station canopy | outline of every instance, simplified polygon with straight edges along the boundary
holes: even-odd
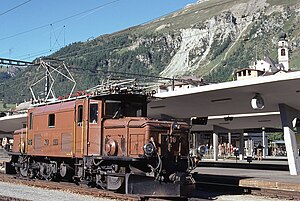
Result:
[[[243,129],[269,128],[282,129],[279,107],[279,104],[284,104],[300,111],[300,71],[284,73],[262,77],[251,78],[244,80],[213,84],[191,88],[183,90],[172,91],[155,94],[156,98],[148,104],[148,116],[152,118],[163,118],[188,120],[192,117],[208,117],[207,125],[195,126],[196,130],[213,130],[213,126],[216,125],[230,130]],[[8,116],[0,118],[0,131],[9,132],[22,128],[22,124],[26,123],[27,114],[20,114],[18,115]],[[251,105],[251,101],[258,93],[265,103],[263,109],[254,109]]]
[[[0,134],[1,136],[1,132],[13,133],[14,131],[19,129],[23,127],[24,123],[25,125],[27,121],[27,114],[25,113],[21,114],[14,115],[1,117],[0,120]]]
[[[208,117],[208,123],[204,126],[199,126],[199,130],[213,130],[213,126],[216,125],[231,130],[239,129],[270,128],[282,128],[279,108],[279,104],[284,104],[300,111],[300,71],[296,71],[267,76],[251,78],[245,80],[233,81],[222,83],[206,85],[182,90],[164,92],[156,94],[157,99],[149,103],[148,108],[148,116],[155,118],[162,118],[167,117],[177,119],[188,119],[192,117]],[[251,102],[257,95],[262,98],[264,107],[261,109],[253,109]]]

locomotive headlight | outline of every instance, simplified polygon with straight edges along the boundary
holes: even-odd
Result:
[[[155,148],[153,144],[152,143],[148,143],[146,144],[145,144],[143,148],[144,150],[145,155],[148,156],[152,156],[155,152]]]

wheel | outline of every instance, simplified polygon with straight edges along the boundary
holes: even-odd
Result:
[[[23,167],[20,167],[19,171],[21,176],[26,177],[28,177],[28,172],[29,168],[27,167],[29,166],[28,163],[25,163],[21,166]]]
[[[125,180],[125,175],[124,176],[107,176],[107,189],[109,190],[118,191],[122,190],[123,185]],[[119,165],[115,164],[111,166],[113,167],[112,168],[110,172],[111,173],[118,173],[116,174],[124,173],[124,175],[126,171],[125,172],[126,168],[124,167],[119,167]]]
[[[17,173],[21,176],[23,177],[27,177],[28,176],[29,168],[29,159],[22,156],[19,156],[17,164],[17,167],[15,168]]]
[[[107,179],[104,175],[100,174],[96,174],[96,185],[102,189],[105,190],[107,190]]]
[[[44,179],[49,181],[53,180],[54,176],[54,168],[52,164],[44,163],[39,163],[40,168],[39,169],[39,174],[41,179]]]
[[[95,179],[97,186],[101,187],[102,189],[116,191],[120,191],[124,190],[124,185],[126,169],[125,167],[119,167],[119,165],[115,164],[111,165],[110,165],[108,169],[106,166],[101,167],[96,175],[96,179]],[[123,173],[124,173],[124,177],[123,175],[119,175]],[[115,174],[116,176],[113,175]],[[119,174],[118,176],[116,175]]]

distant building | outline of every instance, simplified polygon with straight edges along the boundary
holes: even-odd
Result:
[[[253,77],[257,77],[262,75],[266,72],[263,71],[250,68],[244,68],[246,69],[242,69],[238,71],[236,71],[236,76],[238,80],[249,79],[247,78]]]
[[[204,85],[206,85],[206,83],[204,83],[203,79],[200,79],[200,80],[194,77],[184,77],[180,79],[175,79],[172,84],[167,83],[169,84],[160,85],[157,92],[159,93],[172,91],[176,91],[183,90],[187,89]]]
[[[246,68],[236,71],[235,73],[237,80],[242,80],[254,77],[263,76],[273,75],[279,73],[285,73],[291,70],[289,68],[288,48],[288,44],[285,33],[281,33],[279,38],[278,45],[278,65],[271,57],[267,56],[262,60],[257,60],[253,65],[248,68]]]
[[[284,33],[283,32],[280,36],[278,44],[278,63],[279,65],[282,64],[285,71],[288,71],[289,69],[289,59],[288,55],[289,57],[288,50],[288,43],[286,38],[286,34]]]

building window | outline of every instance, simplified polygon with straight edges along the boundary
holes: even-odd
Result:
[[[93,103],[91,104],[90,105],[90,123],[97,123],[98,121],[98,104]]]
[[[48,119],[48,127],[55,127],[55,114],[49,114]]]
[[[286,53],[285,49],[281,49],[281,56],[285,56],[286,54]]]
[[[251,76],[251,70],[248,70],[248,76]]]
[[[246,76],[246,70],[243,71],[243,76]]]
[[[28,141],[28,145],[32,145],[32,139],[29,139]]]
[[[84,106],[80,105],[78,107],[78,114],[77,121],[78,125],[82,125],[83,117],[83,107]]]
[[[29,129],[32,129],[33,127],[33,113],[30,113],[29,116]]]

